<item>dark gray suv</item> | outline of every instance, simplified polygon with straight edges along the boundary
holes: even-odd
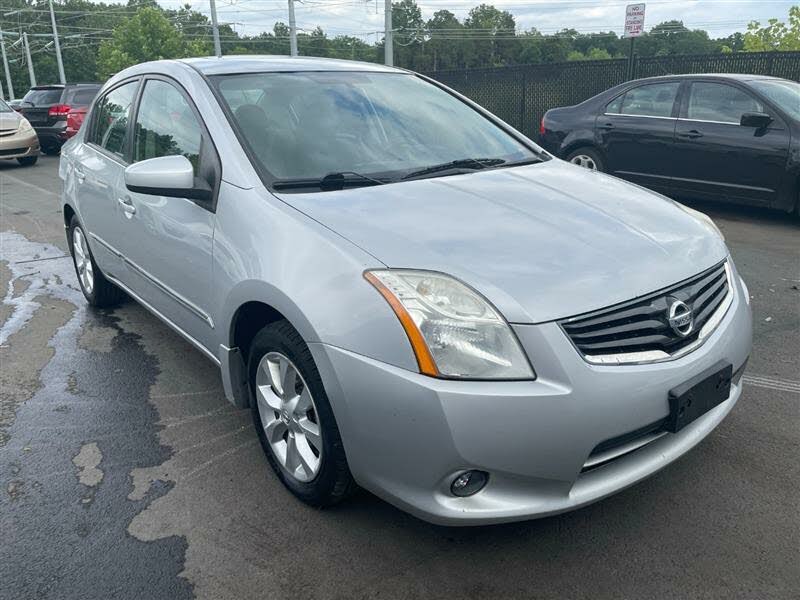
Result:
[[[95,83],[73,83],[71,84],[62,84],[35,86],[26,93],[17,109],[33,126],[38,136],[42,150],[45,154],[57,154],[66,139],[67,116],[72,109],[89,106],[102,85]]]

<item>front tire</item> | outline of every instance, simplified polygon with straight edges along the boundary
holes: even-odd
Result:
[[[18,158],[17,160],[20,165],[25,167],[32,166],[36,164],[38,160],[38,156],[29,156],[27,157]]]
[[[262,447],[274,472],[284,485],[299,499],[315,507],[327,507],[341,502],[353,491],[355,485],[348,467],[340,434],[321,379],[308,347],[299,334],[286,320],[268,324],[256,336],[251,345],[248,368],[253,419]]]
[[[80,287],[89,305],[99,308],[113,306],[125,298],[125,293],[105,278],[95,262],[90,250],[86,234],[76,216],[72,216],[69,228],[70,251]]]
[[[604,162],[598,151],[590,147],[583,147],[572,151],[567,157],[566,160],[571,163],[593,171],[605,172],[605,167]]]

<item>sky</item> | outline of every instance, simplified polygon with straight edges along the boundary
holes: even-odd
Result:
[[[645,30],[661,22],[673,19],[682,20],[688,27],[708,30],[711,37],[724,37],[736,31],[744,31],[749,21],[756,20],[765,23],[770,17],[785,20],[792,5],[800,4],[800,0],[651,0],[646,3]],[[622,34],[626,6],[631,0],[483,0],[488,4],[513,13],[519,30],[534,27],[543,33],[552,33],[564,28],[573,28],[581,32],[612,31]],[[383,38],[383,0],[295,0],[297,29],[309,31],[320,25],[328,35],[355,35],[369,42]],[[230,23],[239,34],[252,35],[271,30],[276,21],[288,22],[287,0],[216,0],[219,22]],[[416,0],[427,20],[436,10],[447,9],[463,21],[470,9],[480,4],[480,0]],[[210,0],[188,0],[194,10],[209,14]],[[187,0],[159,0],[163,7],[176,8]]]

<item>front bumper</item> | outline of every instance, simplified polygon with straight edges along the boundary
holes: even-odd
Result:
[[[12,159],[38,155],[40,148],[38,138],[36,132],[32,130],[27,132],[17,133],[7,136],[0,137],[0,159]]]
[[[538,379],[524,382],[477,382],[438,380],[398,368],[322,343],[310,344],[337,418],[351,471],[358,484],[424,520],[447,525],[472,525],[505,522],[546,516],[581,507],[615,493],[661,469],[696,445],[729,413],[741,395],[741,380],[733,384],[729,398],[676,434],[666,434],[640,448],[590,471],[583,468],[596,445],[653,423],[668,415],[668,391],[723,360],[730,362],[736,372],[745,362],[750,352],[752,335],[751,317],[740,278],[734,273],[734,299],[720,325],[700,348],[676,360],[647,365],[592,365],[584,361],[556,323],[513,326],[535,367]],[[465,498],[454,497],[448,490],[454,476],[465,469],[481,469],[491,474],[488,485],[478,494]]]

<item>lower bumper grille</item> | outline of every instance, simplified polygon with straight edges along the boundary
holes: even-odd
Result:
[[[20,154],[24,154],[28,149],[26,146],[22,148],[10,149],[4,149],[0,150],[0,156],[12,156]]]
[[[604,363],[644,362],[667,358],[697,343],[708,331],[710,325],[712,330],[721,318],[730,302],[731,286],[729,266],[724,262],[696,276],[658,292],[609,308],[564,320],[560,325],[584,357],[591,362]]]

